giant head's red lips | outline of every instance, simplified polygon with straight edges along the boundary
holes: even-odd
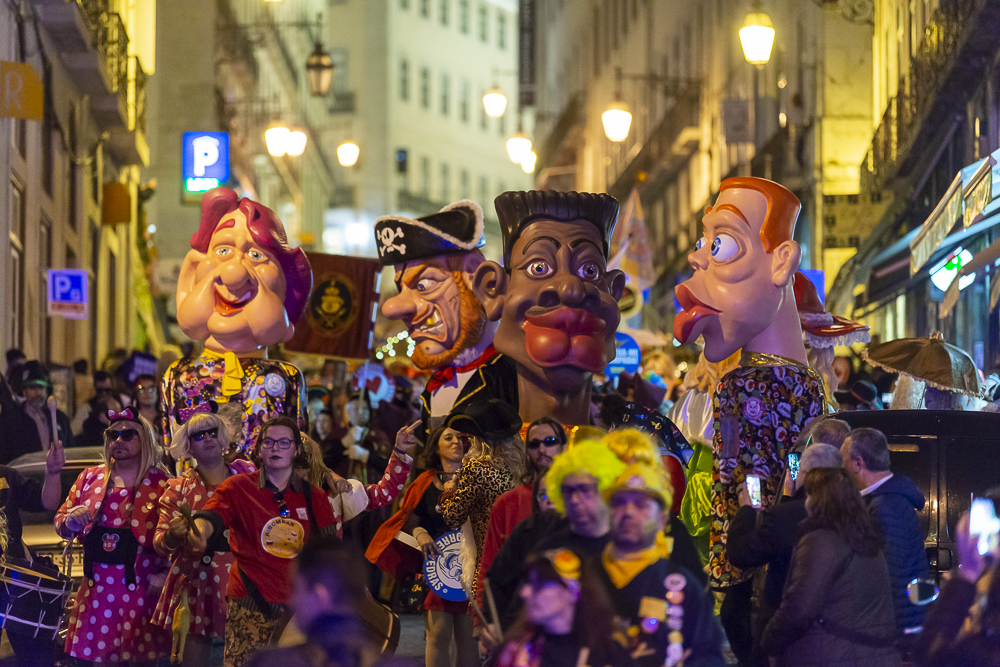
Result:
[[[561,307],[548,310],[536,308],[530,309],[526,315],[524,325],[526,352],[532,361],[543,368],[569,364],[591,372],[602,372],[609,362],[606,321],[589,311],[577,308]]]
[[[682,343],[688,342],[693,328],[697,321],[706,316],[719,314],[720,311],[708,305],[697,299],[686,285],[682,284],[675,287],[675,295],[683,310],[675,316],[673,327],[674,337]]]
[[[257,287],[253,283],[247,291],[237,298],[229,298],[222,295],[218,285],[216,285],[215,294],[215,307],[216,311],[225,316],[233,314],[238,312],[249,303],[250,303],[257,293]]]

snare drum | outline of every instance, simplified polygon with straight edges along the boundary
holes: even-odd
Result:
[[[0,626],[8,632],[35,637],[56,637],[66,603],[72,591],[72,580],[57,571],[20,559],[8,558],[0,563]]]

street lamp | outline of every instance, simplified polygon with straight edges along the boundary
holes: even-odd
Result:
[[[613,142],[623,142],[627,138],[632,120],[632,115],[627,104],[617,98],[602,115],[602,121],[605,133],[608,139]]]
[[[311,95],[315,97],[327,96],[334,77],[335,67],[329,54],[323,50],[321,42],[316,42],[314,50],[307,60],[305,66]]]
[[[769,17],[761,8],[759,0],[754,3],[753,11],[747,15],[743,26],[739,31],[739,35],[746,60],[752,65],[763,66],[769,61],[775,35],[775,29]]]
[[[358,145],[351,141],[345,141],[338,146],[337,151],[338,162],[344,167],[351,167],[355,165],[359,157],[360,151]]]
[[[504,115],[507,104],[507,99],[500,90],[498,86],[494,85],[494,87],[483,96],[483,104],[487,115],[492,118],[498,118]]]
[[[308,139],[306,133],[300,130],[290,130],[285,145],[286,149],[286,153],[290,156],[296,157],[302,155],[306,147]]]
[[[511,161],[516,164],[521,164],[531,151],[532,147],[532,142],[523,131],[519,128],[507,141],[506,145],[508,154]]]
[[[529,174],[535,173],[534,172],[537,160],[537,154],[533,151],[529,150],[527,154],[521,162],[521,166],[524,173]]]
[[[265,144],[270,155],[274,157],[279,157],[285,155],[288,151],[289,136],[291,132],[288,128],[278,122],[273,122],[264,133]]]

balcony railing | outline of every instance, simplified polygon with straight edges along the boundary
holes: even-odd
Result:
[[[898,175],[933,107],[938,100],[941,87],[949,77],[949,71],[962,42],[962,37],[983,0],[952,0],[935,11],[925,29],[922,41],[909,65],[909,75],[900,77],[897,95],[890,99],[862,166],[862,186],[871,191],[883,189]]]
[[[128,91],[129,111],[129,130],[145,132],[146,128],[146,87],[147,77],[137,57],[133,57],[130,62],[131,68]]]
[[[249,73],[255,80],[258,76],[259,68],[253,43],[245,28],[241,25],[236,16],[230,0],[217,0],[217,33],[219,37],[219,44],[223,53],[223,57],[228,60],[242,62],[246,67]]]

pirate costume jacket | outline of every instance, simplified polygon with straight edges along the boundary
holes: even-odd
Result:
[[[84,546],[84,577],[70,613],[65,649],[70,656],[93,662],[129,661],[140,662],[155,660],[169,654],[170,634],[151,623],[169,561],[154,551],[153,543],[159,508],[159,498],[166,486],[167,474],[158,468],[150,468],[137,489],[114,487],[106,465],[100,465],[81,472],[55,517],[55,528],[60,535],[71,538],[66,522],[69,511],[78,506],[88,506],[95,519],[76,536]]]

